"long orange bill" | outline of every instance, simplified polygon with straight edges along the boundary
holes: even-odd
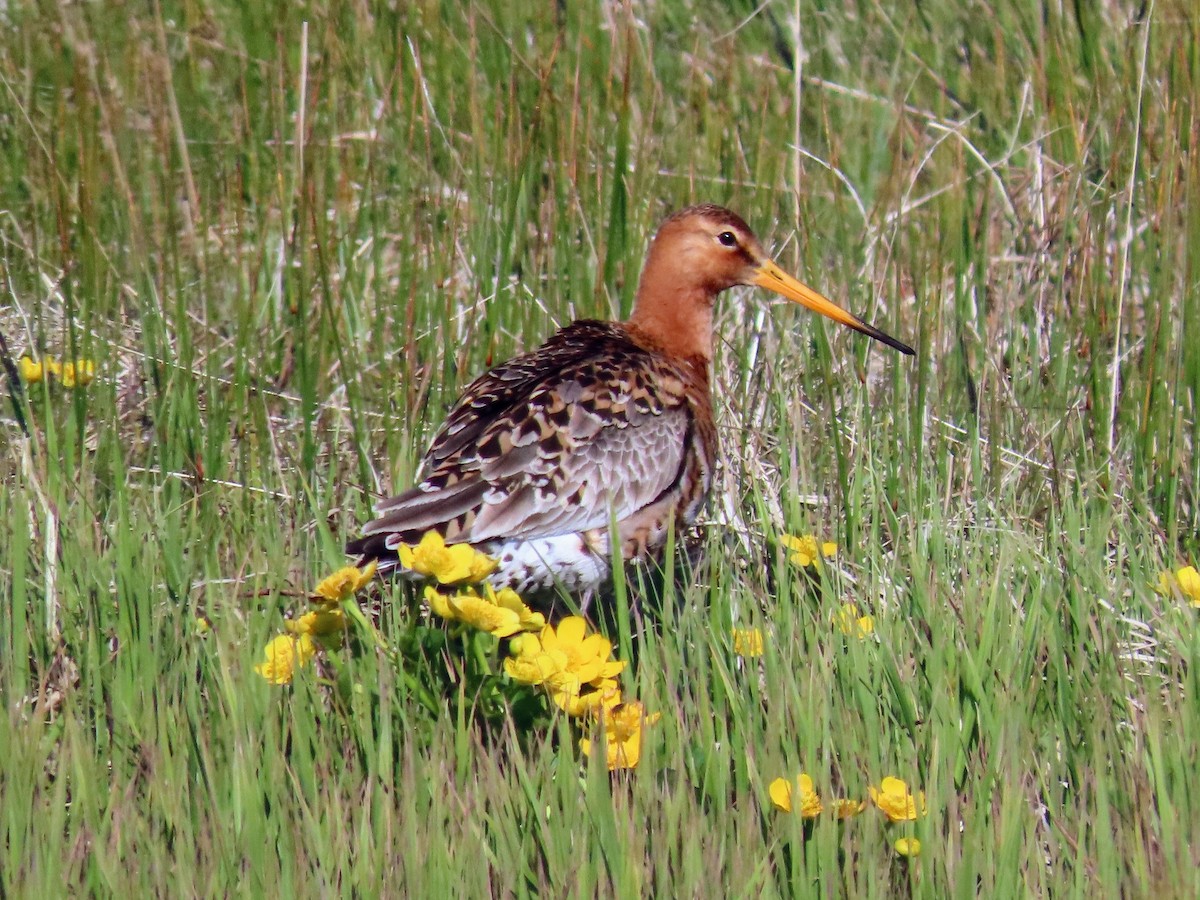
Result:
[[[760,265],[753,279],[753,284],[773,291],[837,322],[869,336],[907,355],[915,355],[915,351],[909,346],[867,323],[838,306],[822,295],[786,273],[769,258]]]

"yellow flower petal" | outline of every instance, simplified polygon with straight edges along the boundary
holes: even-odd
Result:
[[[792,780],[779,777],[771,782],[768,788],[768,793],[772,802],[777,808],[786,813],[792,813],[791,795],[792,791]]]
[[[750,658],[763,656],[764,644],[762,632],[757,628],[733,628],[732,633],[734,652],[740,656]]]
[[[1180,591],[1193,607],[1200,608],[1200,574],[1195,567],[1190,565],[1177,570],[1176,578]]]
[[[913,821],[927,813],[927,806],[924,792],[920,792],[914,797],[904,780],[889,775],[883,779],[879,787],[871,786],[869,790],[872,802],[893,822],[906,821]]]
[[[576,616],[569,616],[561,620],[553,633],[556,641],[559,643],[576,645],[582,643],[586,635],[587,625],[583,618]]]
[[[352,566],[344,567],[322,580],[313,591],[314,598],[333,604],[339,604],[352,596],[369,582],[374,575],[378,564],[373,561],[361,570]]]
[[[915,838],[899,838],[894,843],[894,847],[897,853],[903,856],[912,857],[919,855],[921,848],[921,842]]]

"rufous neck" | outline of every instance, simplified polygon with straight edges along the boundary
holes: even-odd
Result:
[[[627,324],[641,340],[657,351],[677,358],[700,360],[706,365],[711,361],[713,353],[713,314],[715,295],[711,290],[680,280],[676,272],[670,277],[657,266],[652,252],[641,279],[633,310]]]

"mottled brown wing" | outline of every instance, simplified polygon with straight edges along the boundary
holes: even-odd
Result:
[[[472,384],[450,414],[425,457],[425,478],[414,488],[378,505],[379,518],[365,526],[364,535],[396,534],[408,542],[431,528],[442,532],[447,540],[465,542],[543,537],[608,527],[610,514],[620,520],[657,499],[678,481],[693,427],[692,412],[678,375],[666,361],[641,349],[610,323],[580,322],[562,330],[539,349],[492,370]]]

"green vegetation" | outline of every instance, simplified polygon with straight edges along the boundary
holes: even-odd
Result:
[[[1200,562],[1200,26],[1191,4],[773,3],[396,3],[388,6],[254,3],[40,4],[0,3],[0,330],[11,354],[96,360],[95,381],[72,388],[0,375],[0,895],[546,896],[1198,896],[1200,629],[1186,598],[1153,590],[1162,571]],[[647,239],[666,211],[697,200],[728,204],[747,219],[786,269],[920,350],[913,361],[749,289],[722,298],[716,379],[725,466],[701,533],[708,552],[693,577],[672,579],[622,684],[662,718],[646,733],[637,770],[609,775],[562,718],[537,732],[478,715],[467,687],[419,698],[445,668],[444,643],[429,642],[424,670],[399,671],[374,651],[351,659],[351,691],[335,692],[311,665],[287,688],[267,684],[253,668],[297,599],[344,562],[339,548],[381,492],[406,486],[446,407],[475,374],[574,319],[627,313]],[[767,785],[805,772],[824,799],[863,798],[889,774],[926,793],[929,813],[908,828],[923,849],[903,859],[879,808],[842,820],[776,812]],[[839,543],[820,583],[800,574],[777,539],[808,532]],[[384,587],[379,632],[390,642],[408,633],[403,588]],[[844,635],[835,620],[847,600],[874,617],[871,636]],[[762,629],[765,655],[743,660],[732,651],[732,627]]]

